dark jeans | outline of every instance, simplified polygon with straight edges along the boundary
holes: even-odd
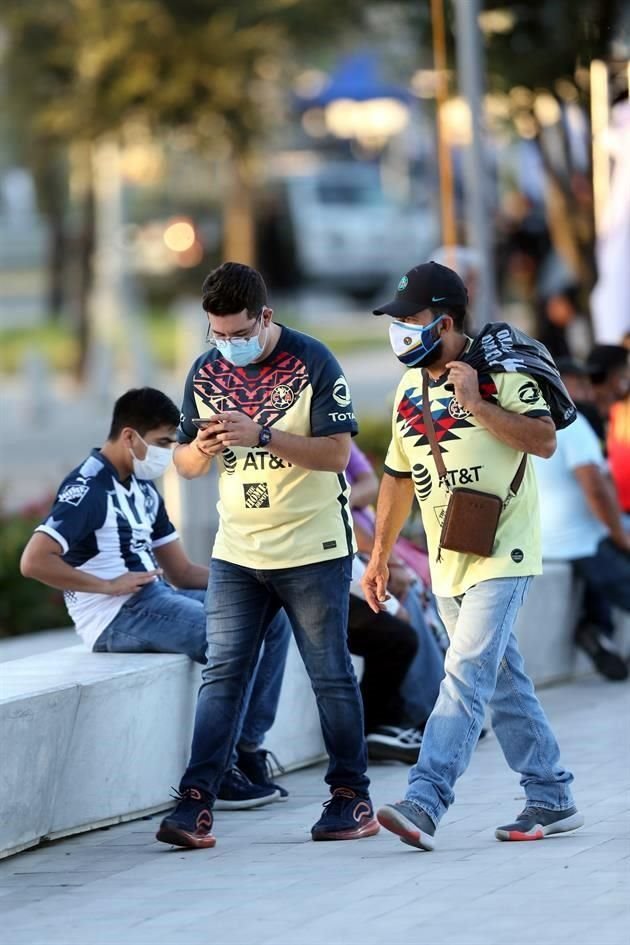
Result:
[[[94,652],[125,653],[182,653],[199,663],[206,664],[206,618],[204,606],[208,591],[175,589],[163,581],[156,581],[146,586],[126,602],[114,619],[98,638],[93,647]],[[237,732],[237,740],[240,746],[256,750],[263,742],[266,734],[275,720],[291,633],[290,625],[285,613],[280,611],[269,626],[260,658],[248,686],[241,723]],[[236,764],[237,759],[235,751],[229,764]]]
[[[196,786],[215,798],[221,777],[233,750],[248,681],[255,667],[266,628],[281,607],[286,611],[316,697],[329,763],[326,779],[331,788],[346,786],[362,794],[367,793],[369,781],[366,775],[367,759],[360,694],[347,646],[348,601],[351,576],[351,557],[299,567],[258,571],[216,559],[211,561],[207,600],[208,636],[208,662],[202,673],[203,681],[199,692],[190,762],[180,784],[181,789]]]
[[[613,628],[610,606],[616,606],[625,611],[630,613],[630,555],[616,547],[608,537],[600,543],[594,556],[574,560],[573,565],[575,573],[583,580],[585,587],[584,616],[610,634]]]
[[[418,639],[412,626],[387,613],[375,614],[365,601],[351,594],[348,631],[348,644],[351,652],[364,658],[364,672],[360,686],[363,702],[366,733],[373,732],[379,725],[405,725],[409,722],[401,692],[401,687],[418,648]]]

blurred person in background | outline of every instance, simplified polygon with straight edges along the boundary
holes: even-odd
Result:
[[[587,654],[601,674],[611,680],[625,680],[628,675],[627,665],[611,639],[614,629],[611,604],[630,611],[630,534],[624,527],[620,508],[607,471],[602,449],[595,432],[581,411],[569,427],[557,432],[557,451],[548,459],[533,457],[539,488],[543,559],[570,561],[576,574],[584,584],[584,596],[575,636],[576,645]],[[561,376],[576,404],[588,404],[593,396],[588,373],[582,365],[568,358],[557,360]]]
[[[331,795],[311,832],[312,840],[347,840],[373,836],[379,829],[368,792],[367,757],[361,697],[348,649],[347,632],[349,593],[355,544],[349,512],[349,489],[344,475],[357,426],[349,388],[339,364],[325,346],[310,336],[275,323],[262,276],[249,266],[228,262],[211,272],[202,286],[202,306],[208,321],[208,337],[213,346],[194,362],[186,382],[174,461],[181,476],[191,479],[207,475],[214,458],[219,473],[219,527],[212,553],[208,589],[208,662],[202,673],[190,759],[180,783],[176,807],[162,821],[157,836],[160,841],[186,847],[213,847],[213,806],[224,768],[233,750],[239,716],[248,681],[270,622],[282,607],[286,611],[315,694],[329,760],[326,779]]]
[[[621,508],[627,518],[627,522],[630,527],[630,394],[611,406],[606,442],[609,468],[614,483]]]
[[[629,350],[621,345],[600,344],[593,347],[586,361],[586,367],[591,379],[594,403],[596,410],[591,409],[587,415],[604,449],[606,448],[606,433],[611,411],[614,405],[625,400],[630,392]]]
[[[96,653],[183,653],[198,663],[206,664],[206,621],[204,607],[209,568],[190,562],[152,479],[159,478],[171,463],[180,410],[159,389],[143,388],[126,391],[115,403],[107,441],[63,480],[49,515],[37,528],[22,554],[21,568],[23,575],[63,591],[68,612],[81,639]],[[269,781],[268,754],[260,746],[275,717],[290,636],[290,624],[282,611],[274,620],[257,671],[253,674],[241,718],[238,747],[225,773],[218,793],[223,809],[252,807],[288,796],[286,791]],[[236,765],[240,761],[253,777],[255,784]]]
[[[417,652],[402,683],[402,692],[408,711],[413,718],[425,722],[435,705],[444,671],[444,655],[449,642],[430,590],[427,553],[400,535],[388,560],[389,572],[388,590],[399,601],[403,611],[403,618],[413,627],[418,639]],[[371,506],[376,500],[378,489],[378,479],[366,455],[353,443],[346,473],[351,489],[350,501],[359,555],[368,561],[373,549],[375,516]]]

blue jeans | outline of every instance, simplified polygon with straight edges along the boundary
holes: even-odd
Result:
[[[329,764],[326,780],[331,787],[346,786],[366,795],[369,783],[366,773],[367,757],[364,737],[361,697],[347,646],[347,629],[352,558],[346,557],[299,567],[258,571],[216,559],[211,561],[207,601],[208,629],[208,662],[203,672],[197,707],[190,762],[181,782],[180,788],[197,787],[215,798],[222,774],[236,743],[238,721],[246,695],[247,682],[256,663],[265,631],[281,607],[286,611],[316,697]]]
[[[435,707],[427,723],[418,762],[410,772],[407,798],[420,805],[436,824],[454,800],[453,786],[468,766],[484,720],[486,705],[490,709],[493,728],[509,766],[521,775],[521,783],[529,805],[555,810],[566,809],[574,804],[570,788],[574,776],[560,765],[558,745],[529,678],[512,628],[531,581],[530,577],[493,579],[479,583],[457,598],[437,598],[438,607],[451,641],[445,661],[445,675]]]
[[[411,624],[415,631],[419,641],[419,647],[406,675],[400,692],[405,702],[410,717],[418,721],[425,721],[429,716],[437,700],[441,682],[444,676],[444,654],[433,633],[426,623],[420,588],[414,583],[402,602],[409,615]]]
[[[154,652],[181,653],[200,663],[205,664],[207,643],[204,603],[208,592],[200,590],[176,590],[162,580],[146,586],[126,602],[114,619],[100,635],[93,647],[93,652]],[[237,742],[251,748],[258,748],[275,720],[291,633],[291,628],[285,613],[280,611],[269,626],[258,664],[249,682],[243,710],[237,731]],[[234,753],[231,763],[237,761]]]
[[[587,587],[591,588],[603,596],[608,605],[613,605],[630,612],[630,554],[619,549],[610,539],[606,538],[599,545],[594,556],[574,560],[573,565],[575,573],[584,580]]]

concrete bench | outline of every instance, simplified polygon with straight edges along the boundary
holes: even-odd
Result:
[[[54,838],[138,817],[169,807],[170,786],[177,785],[185,766],[189,750],[200,669],[183,656],[163,654],[91,654],[82,645],[0,664],[0,720],[2,769],[0,776],[0,857],[37,844],[43,837]],[[295,646],[291,644],[277,718],[266,743],[289,770],[312,762],[325,754],[312,688]]]

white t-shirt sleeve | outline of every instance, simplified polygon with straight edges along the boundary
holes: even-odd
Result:
[[[586,419],[579,412],[574,422],[560,432],[558,436],[558,444],[564,456],[566,464],[569,469],[574,469],[581,466],[593,464],[603,467],[605,462],[601,446],[595,433]]]

